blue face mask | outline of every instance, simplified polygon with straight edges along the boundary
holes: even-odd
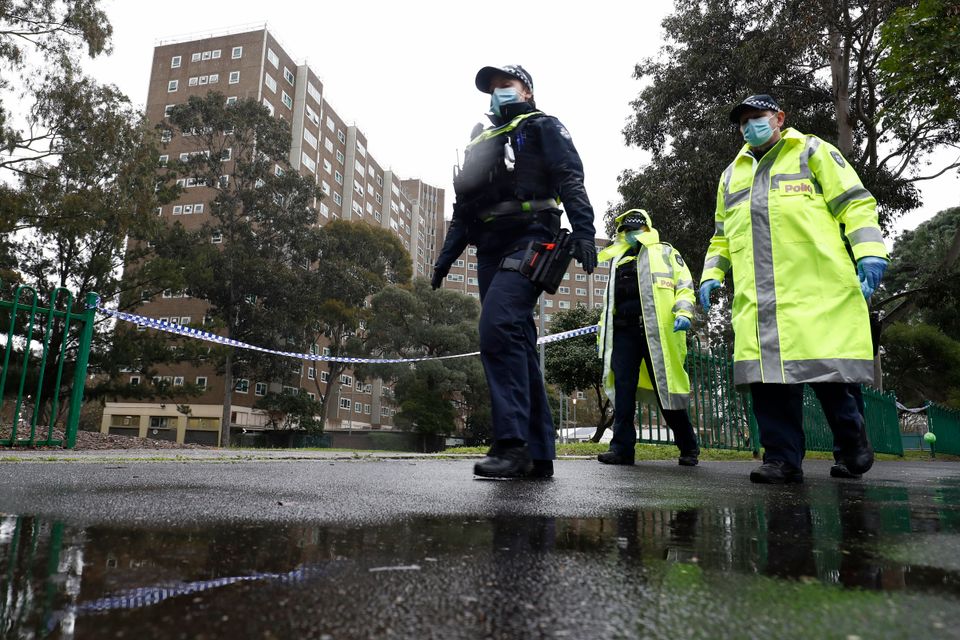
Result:
[[[492,92],[490,106],[493,113],[498,116],[502,116],[500,107],[504,105],[521,102],[520,96],[516,89],[512,87],[498,88]]]
[[[761,117],[748,120],[746,124],[743,128],[743,138],[750,146],[755,148],[760,147],[767,143],[773,135],[774,129],[770,124],[771,117]]]

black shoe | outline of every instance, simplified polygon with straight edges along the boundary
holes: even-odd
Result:
[[[528,478],[535,479],[545,479],[552,478],[554,474],[553,460],[532,460],[532,468],[527,475]]]
[[[600,463],[611,465],[634,465],[634,456],[626,456],[612,451],[608,451],[604,453],[598,454],[597,458]]]
[[[681,466],[686,466],[690,467],[697,466],[699,462],[698,454],[681,454],[678,459],[678,464]]]
[[[802,470],[794,467],[782,461],[774,461],[765,462],[759,467],[751,472],[750,477],[751,482],[766,484],[774,484],[803,483],[803,474]]]
[[[838,461],[830,468],[830,476],[834,478],[857,479],[861,479],[862,474],[857,473],[853,473],[848,469],[844,463]]]
[[[840,451],[839,456],[838,463],[842,463],[850,473],[860,475],[868,471],[872,466],[874,462],[874,451],[868,439],[865,427],[861,427],[857,443],[854,447]]]
[[[482,477],[499,478],[518,478],[527,476],[533,467],[527,446],[523,445],[502,449],[493,454],[493,452],[482,460],[476,463],[474,467],[474,474]]]

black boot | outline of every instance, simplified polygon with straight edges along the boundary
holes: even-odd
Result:
[[[552,478],[554,474],[553,460],[532,460],[532,469],[527,475],[528,478],[535,479],[545,479]]]
[[[598,454],[597,458],[600,463],[611,465],[634,465],[634,456],[629,456],[618,453],[611,450],[604,453]]]
[[[849,472],[858,476],[868,471],[872,466],[874,462],[874,451],[868,439],[865,426],[861,425],[860,432],[854,445],[843,449],[838,453],[839,459],[836,461],[843,464]]]
[[[678,464],[681,466],[697,466],[699,462],[698,455],[699,457],[699,449],[695,450],[696,451],[685,453],[681,453],[678,459]]]
[[[533,465],[526,444],[505,448],[494,447],[484,459],[476,463],[474,467],[474,474],[482,477],[499,478],[518,478],[527,476],[531,472]]]
[[[862,474],[856,473],[852,473],[843,462],[836,461],[830,470],[830,476],[834,478],[857,479],[861,479]]]
[[[802,470],[779,460],[766,461],[759,467],[751,472],[750,477],[751,482],[766,484],[778,484],[799,483],[803,483],[803,474]]]

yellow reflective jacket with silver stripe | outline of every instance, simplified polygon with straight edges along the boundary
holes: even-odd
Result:
[[[856,270],[843,241],[844,234],[856,260],[866,256],[888,257],[876,213],[876,200],[863,186],[857,174],[835,147],[817,138],[787,128],[779,141],[757,161],[745,145],[722,175],[717,193],[715,233],[708,249],[701,282],[712,279],[722,282],[727,271],[733,269],[734,293],[732,321],[735,334],[734,373],[735,383],[873,382],[873,354],[867,306],[860,289]]]
[[[655,383],[665,409],[685,409],[689,404],[690,385],[685,363],[687,353],[686,332],[673,332],[674,317],[693,318],[695,296],[693,282],[689,269],[678,252],[671,245],[660,242],[658,232],[652,228],[638,236],[641,248],[637,256],[623,256],[631,248],[622,232],[612,244],[599,253],[598,259],[602,262],[612,258],[610,274],[605,293],[598,334],[598,351],[603,361],[603,378],[605,391],[611,402],[615,401],[614,376],[611,365],[613,338],[613,317],[616,305],[615,286],[617,268],[635,259],[646,339],[651,359],[641,368],[637,396],[641,401],[656,404],[653,388]]]

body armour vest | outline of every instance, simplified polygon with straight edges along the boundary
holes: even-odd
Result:
[[[518,116],[505,125],[482,132],[467,147],[463,166],[453,180],[458,206],[470,215],[504,201],[515,200],[523,201],[556,197],[555,189],[550,183],[535,127],[526,127],[527,122],[545,115],[536,111]]]

